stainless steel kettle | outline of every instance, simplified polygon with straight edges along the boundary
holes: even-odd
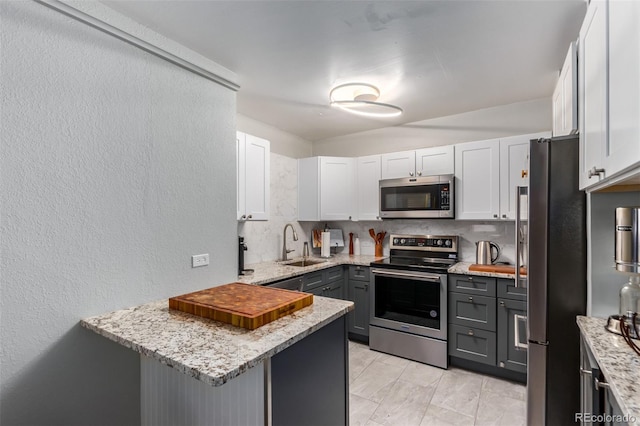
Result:
[[[496,243],[489,241],[477,241],[476,244],[476,264],[485,265],[490,265],[494,263],[498,258],[500,254],[500,247]],[[493,247],[496,251],[495,257],[493,257]]]

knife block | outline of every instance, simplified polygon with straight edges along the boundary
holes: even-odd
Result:
[[[376,242],[375,245],[375,256],[378,257],[383,257],[383,246],[382,242]]]

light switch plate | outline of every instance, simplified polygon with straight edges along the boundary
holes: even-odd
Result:
[[[201,254],[199,255],[193,255],[192,258],[192,268],[200,267],[209,265],[209,254]]]

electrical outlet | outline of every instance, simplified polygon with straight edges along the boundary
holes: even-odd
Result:
[[[209,265],[209,254],[201,254],[199,255],[193,255],[192,258],[192,268],[200,267]]]

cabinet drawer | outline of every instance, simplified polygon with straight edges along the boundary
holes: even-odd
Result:
[[[323,276],[324,278],[324,271],[316,271],[318,272],[309,273],[305,274],[303,278],[303,287],[302,291],[305,292],[320,286],[324,283]]]
[[[370,278],[370,268],[365,266],[356,266],[349,266],[349,280],[365,281],[369,282]]]
[[[448,351],[449,355],[490,365],[495,365],[496,361],[496,333],[479,329],[450,324],[448,335]]]
[[[476,294],[486,296],[496,296],[496,278],[490,277],[467,275],[450,274],[448,277],[448,284],[449,291],[460,292],[458,293]]]
[[[467,327],[478,328],[490,331],[496,331],[496,299],[492,297],[455,293],[449,293],[448,298],[448,306],[449,312],[448,314],[449,322],[455,324]]]
[[[526,301],[527,297],[527,289],[521,287],[515,288],[515,280],[501,278],[497,280],[497,297],[501,298],[505,298],[515,300],[519,300]]]
[[[325,282],[330,282],[335,280],[342,279],[344,276],[344,269],[341,265],[336,267],[330,268],[324,271],[325,275]]]

